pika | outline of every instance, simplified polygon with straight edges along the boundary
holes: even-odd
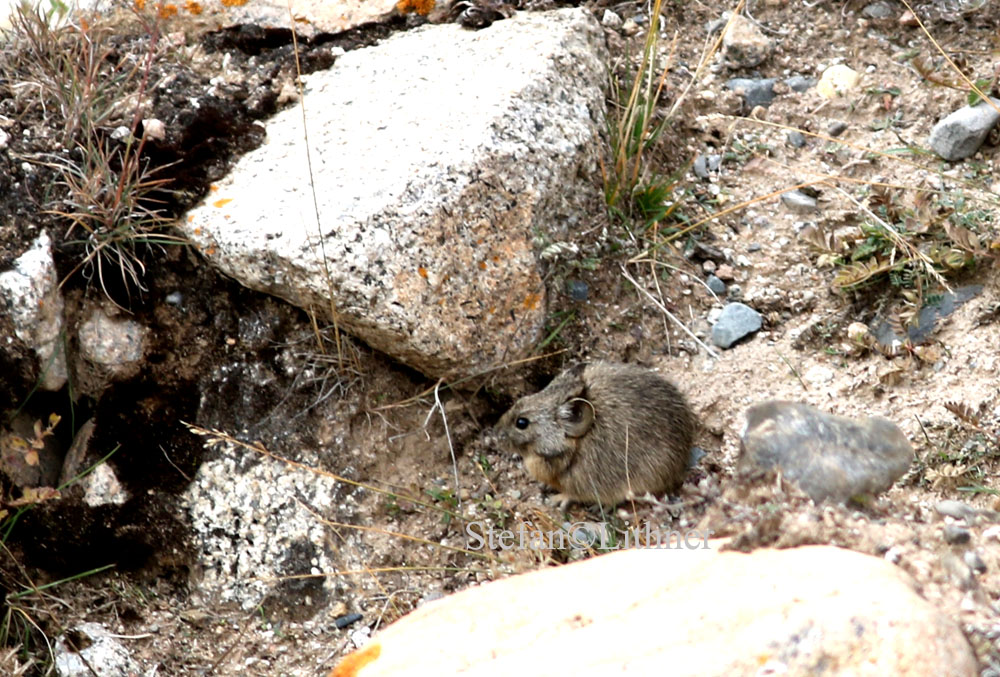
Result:
[[[616,505],[628,497],[675,490],[683,480],[697,428],[697,420],[681,392],[667,379],[652,371],[635,365],[619,363],[594,362],[577,364],[558,375],[540,392],[520,399],[501,418],[495,427],[495,434],[500,445],[521,454],[529,475],[561,492],[563,502],[599,503],[606,506]]]

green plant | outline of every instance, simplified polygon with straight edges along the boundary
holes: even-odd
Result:
[[[445,510],[442,514],[442,524],[449,524],[454,515],[451,511],[457,508],[458,504],[458,499],[455,495],[453,490],[434,487],[425,490],[425,493],[431,497],[435,503],[440,503],[445,506]]]
[[[657,107],[673,52],[672,47],[666,60],[661,59],[659,40],[661,0],[655,0],[650,15],[650,22],[640,59],[633,72],[626,66],[624,77],[620,79],[617,74],[612,74],[610,87],[611,97],[606,121],[611,153],[610,166],[602,162],[605,202],[611,212],[625,222],[638,214],[647,227],[656,221],[667,217],[674,207],[668,204],[674,181],[662,177],[653,168],[648,155],[668,123],[669,117],[664,116],[657,119]]]
[[[9,29],[3,34],[4,53],[0,61],[0,72],[9,91],[24,111],[30,111],[59,131],[55,151],[30,157],[30,162],[54,170],[59,179],[45,196],[44,210],[66,227],[63,243],[79,245],[83,252],[71,275],[81,269],[89,279],[95,278],[109,298],[108,269],[116,270],[127,293],[131,287],[143,290],[144,259],[150,251],[167,244],[180,244],[184,240],[166,232],[167,221],[157,196],[165,194],[167,180],[156,176],[164,167],[152,167],[144,154],[147,136],[137,137],[148,102],[153,61],[159,53],[161,2],[149,19],[134,6],[148,42],[145,60],[132,59],[120,46],[116,27],[98,15],[69,15],[57,5],[47,13],[24,2],[15,9]]]
[[[838,237],[816,226],[808,226],[799,236],[819,253],[819,267],[833,266],[836,271],[831,285],[840,291],[852,291],[887,283],[902,296],[908,308],[901,315],[905,324],[916,318],[919,311],[940,289],[947,288],[947,279],[972,268],[979,262],[995,258],[996,244],[995,234],[991,232],[992,214],[988,211],[974,208],[961,194],[934,199],[931,193],[923,192],[907,197],[901,191],[876,187],[870,194],[867,208],[861,205],[867,216],[859,225],[856,234]]]

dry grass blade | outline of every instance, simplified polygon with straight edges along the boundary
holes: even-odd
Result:
[[[959,79],[966,84],[970,91],[974,92],[978,96],[980,100],[984,100],[1000,114],[1000,108],[977,84],[970,80],[949,55],[945,51],[934,37],[928,30],[918,14],[913,8],[907,0],[901,0],[902,4],[910,11],[919,26],[921,30],[939,53],[958,76]]]
[[[674,315],[657,299],[640,285],[628,272],[624,266],[620,266],[623,277],[631,283],[637,291],[644,295],[663,313],[686,334],[706,351],[712,358],[719,359],[719,354],[703,342]]]

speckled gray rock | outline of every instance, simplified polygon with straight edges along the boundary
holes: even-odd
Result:
[[[713,327],[711,336],[713,344],[724,349],[729,348],[738,341],[760,329],[762,325],[762,319],[759,313],[743,303],[729,303],[723,309],[716,323]]]
[[[349,517],[357,507],[355,488],[336,494],[336,480],[265,456],[248,463],[245,449],[225,445],[217,447],[218,455],[203,463],[182,497],[182,504],[188,515],[192,530],[192,542],[197,553],[199,574],[194,588],[198,598],[212,603],[235,604],[246,610],[255,609],[267,595],[283,595],[282,605],[302,605],[302,612],[317,613],[331,598],[337,581],[319,575],[343,567],[364,566],[363,561],[337,561],[330,553],[327,528],[317,516],[336,507],[339,516]],[[282,586],[281,576],[315,573],[318,577],[310,585]]]
[[[65,635],[58,636],[54,644],[53,650],[56,672],[61,677],[91,677],[95,674],[110,677],[124,677],[142,674],[141,666],[131,655],[119,637],[98,623],[86,622],[73,627],[74,640],[71,644]]]
[[[553,242],[565,237],[589,218],[585,208],[601,199],[597,180],[597,139],[603,126],[607,54],[603,29],[584,8],[522,14],[474,32],[453,24],[429,25],[395,35],[376,46],[352,51],[339,58],[330,70],[307,76],[305,98],[314,183],[309,178],[300,108],[284,111],[268,122],[268,144],[244,156],[206,201],[182,221],[185,232],[219,269],[246,285],[319,313],[377,348],[431,376],[455,379],[526,354],[539,338],[546,318],[545,294],[537,264],[534,238],[539,234]],[[320,226],[315,223],[311,185],[316,185]]]
[[[40,387],[45,390],[58,390],[65,384],[68,375],[64,351],[60,341],[63,325],[64,302],[58,287],[58,281],[51,252],[51,242],[47,233],[43,232],[33,243],[31,247],[15,261],[12,269],[0,273],[0,307],[12,320],[16,336],[35,351],[39,362]]]
[[[807,404],[781,401],[771,401],[751,406],[746,413],[746,423],[741,436],[740,468],[780,469],[785,478],[794,482],[817,503],[825,501],[845,503],[851,499],[874,496],[887,489],[907,471],[913,459],[912,447],[902,431],[892,422],[878,416],[856,420],[825,413]]]
[[[724,36],[722,46],[725,58],[730,68],[736,69],[753,68],[759,65],[769,57],[773,48],[771,42],[755,24],[742,15],[737,15],[732,20]]]
[[[78,337],[81,354],[91,362],[107,366],[117,366],[136,361],[142,358],[146,328],[136,322],[123,317],[110,317],[96,308],[78,330]]]
[[[980,102],[975,107],[966,106],[952,113],[937,123],[932,130],[928,143],[932,150],[945,160],[956,161],[970,157],[977,151],[991,130],[1000,119],[1000,115],[994,107],[985,102]],[[1000,104],[1000,99],[993,98],[993,103]]]

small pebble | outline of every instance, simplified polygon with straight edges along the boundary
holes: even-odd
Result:
[[[735,273],[733,269],[730,265],[726,264],[721,264],[717,269],[715,274],[720,279],[724,281],[730,281],[734,279]]]
[[[705,260],[702,264],[702,268],[703,272],[707,274],[711,274],[715,272],[717,267],[716,262],[709,260]]]
[[[726,294],[726,284],[721,279],[714,275],[710,274],[706,279],[706,283],[709,289],[714,293],[718,295]]]
[[[786,79],[784,82],[790,89],[798,93],[802,93],[815,86],[817,82],[815,78],[814,78],[797,75]]]
[[[848,127],[848,125],[841,121],[834,121],[829,125],[828,130],[829,136],[836,137],[843,133]]]
[[[971,534],[967,529],[953,524],[947,524],[944,528],[943,533],[945,541],[951,545],[965,544],[969,543],[971,539]]]
[[[781,194],[780,199],[783,205],[791,211],[797,213],[808,213],[817,211],[818,207],[817,201],[815,197],[810,196],[799,190],[792,190]]]
[[[589,287],[586,282],[579,280],[569,280],[566,285],[568,295],[575,301],[586,301],[589,296]]]
[[[971,570],[977,574],[981,574],[987,572],[987,567],[977,552],[973,550],[969,550],[964,553],[963,558],[964,562]]]
[[[975,510],[963,502],[949,499],[937,502],[934,506],[935,509],[940,515],[952,517],[956,519],[967,519],[975,516]]]
[[[603,26],[610,29],[617,30],[621,28],[623,24],[622,18],[616,13],[609,9],[605,9],[601,22]]]
[[[750,253],[759,252],[763,247],[758,243],[752,243],[748,245],[747,250]]]
[[[362,619],[362,614],[358,613],[351,613],[339,617],[335,619],[334,624],[336,628],[341,629],[353,624]]]
[[[805,136],[801,132],[794,130],[787,133],[786,138],[789,144],[797,148],[801,148],[805,146],[806,142]]]
[[[982,534],[982,539],[985,541],[996,540],[1000,540],[1000,525],[994,525],[984,530]]]
[[[702,153],[696,158],[693,167],[694,173],[700,178],[708,178],[719,169],[721,162],[721,155],[714,154],[712,155]]]

